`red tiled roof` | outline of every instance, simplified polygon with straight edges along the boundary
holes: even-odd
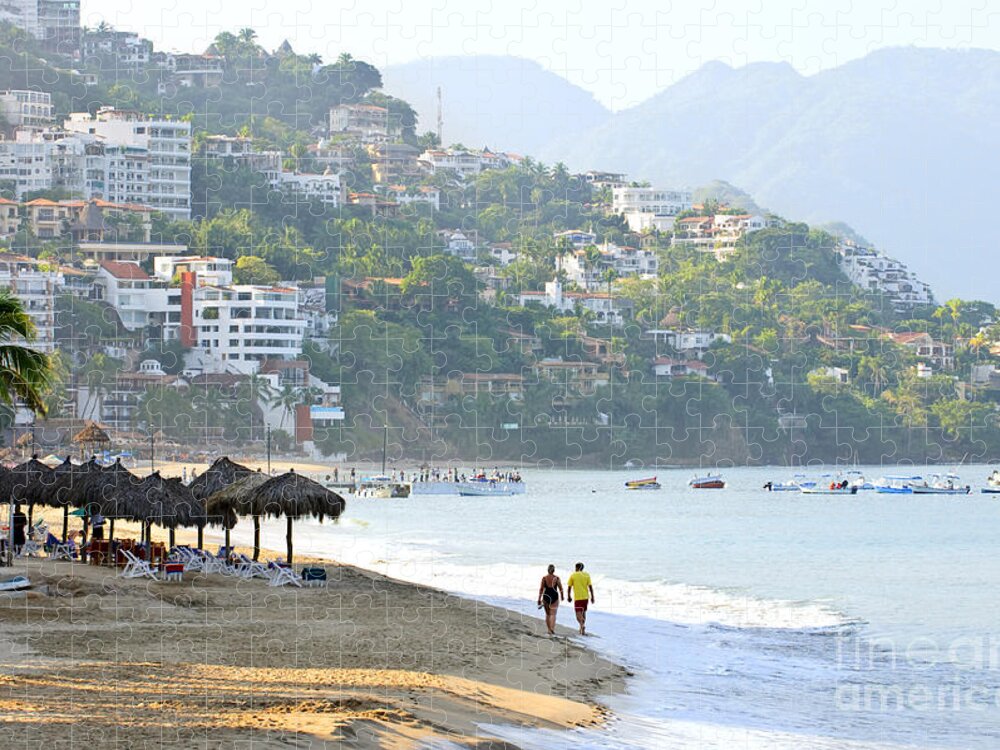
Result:
[[[105,261],[101,261],[100,266],[110,273],[114,277],[119,279],[140,280],[147,280],[151,277],[136,264],[125,262],[109,261]]]

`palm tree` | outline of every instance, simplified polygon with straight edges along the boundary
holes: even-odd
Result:
[[[20,300],[3,290],[0,294],[0,401],[9,404],[20,401],[35,412],[45,415],[46,411],[43,395],[50,382],[50,365],[48,356],[42,352],[17,342],[31,342],[35,336],[35,327]]]
[[[274,397],[270,404],[282,408],[282,416],[279,425],[279,429],[283,429],[284,422],[289,413],[293,412],[296,406],[300,404],[302,400],[302,395],[299,388],[290,384],[286,384],[281,389]]]

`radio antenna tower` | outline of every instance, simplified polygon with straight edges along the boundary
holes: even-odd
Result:
[[[442,96],[442,90],[439,85],[436,90],[437,100],[437,137],[439,145],[443,146],[443,119]]]

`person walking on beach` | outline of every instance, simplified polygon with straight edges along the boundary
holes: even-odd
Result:
[[[14,554],[19,555],[26,542],[26,536],[25,531],[27,524],[27,518],[21,508],[20,504],[16,504],[13,516],[13,522],[12,526],[13,532],[13,540]]]
[[[544,607],[546,624],[549,634],[554,636],[558,605],[563,596],[563,587],[560,578],[555,575],[555,565],[549,564],[547,574],[541,580],[538,598],[538,606]]]
[[[91,517],[90,521],[92,530],[92,540],[98,541],[104,539],[104,531],[105,519],[99,511],[95,511]]]
[[[570,601],[572,596],[576,618],[579,625],[579,631],[581,635],[585,635],[586,615],[588,604],[588,598],[590,603],[594,603],[594,592],[589,573],[584,572],[584,565],[581,561],[575,564],[575,572],[571,574],[567,582],[567,591],[566,600]]]

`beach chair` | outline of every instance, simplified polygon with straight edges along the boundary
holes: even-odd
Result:
[[[137,557],[129,550],[122,549],[121,552],[126,559],[127,564],[117,576],[125,578],[135,578],[148,577],[154,580],[158,580],[156,573],[148,562]]]
[[[269,573],[268,566],[260,562],[256,562],[243,554],[236,555],[236,562],[234,566],[234,573],[239,577],[248,580],[256,577],[269,578]]]
[[[291,584],[298,587],[302,587],[302,582],[299,576],[291,567],[286,564],[275,561],[270,561],[267,568],[269,581],[268,585],[274,587],[282,586]]]
[[[40,556],[41,548],[37,541],[29,537],[22,546],[19,555],[21,557],[28,557],[35,558]]]
[[[52,547],[49,552],[49,558],[53,560],[67,560],[71,561],[76,559],[77,553],[76,544],[71,540],[66,542],[57,541]]]
[[[300,574],[303,586],[312,587],[327,587],[327,574],[325,568],[317,566],[307,566],[302,569]]]

